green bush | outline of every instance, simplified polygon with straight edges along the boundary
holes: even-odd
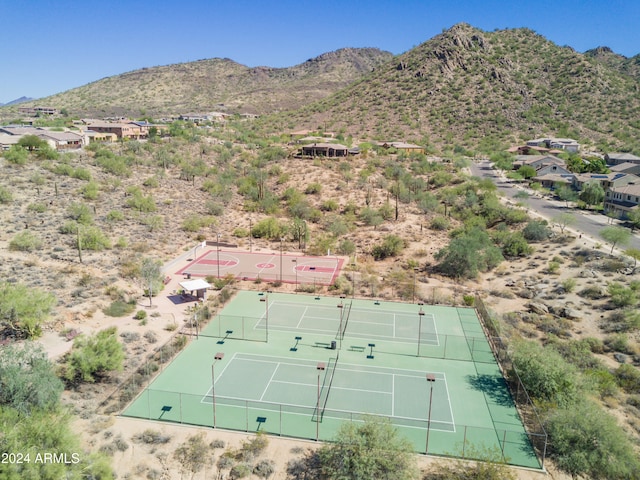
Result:
[[[640,370],[632,365],[624,364],[615,369],[615,375],[617,382],[623,390],[624,389],[627,393],[634,394],[640,394]]]
[[[396,256],[403,250],[404,246],[404,241],[399,237],[395,235],[387,235],[383,240],[382,244],[374,246],[372,250],[372,255],[375,260],[382,260],[388,257]]]
[[[128,303],[121,300],[115,300],[107,307],[103,309],[103,313],[108,316],[113,317],[123,317],[132,313],[135,308],[135,303],[133,302]]]
[[[32,252],[41,248],[42,244],[41,238],[36,234],[28,230],[24,230],[19,233],[10,241],[9,245],[9,249],[13,251],[19,251]]]
[[[97,227],[88,227],[82,228],[81,226],[80,233],[80,245],[83,250],[101,251],[105,249],[110,249],[112,245],[110,239]],[[76,247],[78,247],[77,242],[76,238]]]
[[[433,218],[430,224],[430,228],[434,230],[437,230],[444,231],[448,229],[450,225],[450,220],[447,218],[442,216],[438,216]]]
[[[116,328],[112,327],[98,332],[94,335],[90,336],[81,335],[75,338],[73,347],[64,364],[64,378],[71,383],[84,382],[93,382],[104,377],[110,372],[122,370],[125,356],[123,347],[118,341]]]
[[[215,218],[208,216],[204,216],[196,214],[191,214],[183,221],[182,225],[182,229],[187,232],[195,233],[216,223]]]
[[[147,318],[147,312],[144,310],[138,310],[135,315],[134,318],[134,319],[138,320],[142,320]]]
[[[10,191],[6,188],[4,186],[0,186],[0,204],[7,204],[12,202],[13,201],[13,197]]]
[[[122,221],[124,218],[124,214],[120,211],[117,210],[113,210],[108,213],[106,217],[107,221],[111,222],[115,222]]]
[[[550,438],[550,454],[559,468],[574,477],[615,480],[638,478],[637,475],[640,470],[640,463],[631,441],[628,436],[617,423],[615,418],[603,411],[601,407],[589,401],[585,401],[553,412],[547,421],[546,428]]]
[[[46,212],[47,208],[47,205],[43,203],[35,202],[37,203],[32,203],[27,206],[27,210],[31,212],[38,213],[42,213]]]

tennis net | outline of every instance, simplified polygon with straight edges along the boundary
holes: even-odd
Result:
[[[353,301],[351,301],[347,306],[344,313],[343,320],[343,324],[341,333],[341,339],[344,339],[345,334],[351,310]]]
[[[320,394],[319,401],[317,416],[318,421],[321,421],[325,411],[328,399],[329,394],[332,384],[335,372],[337,365],[339,355],[337,354],[335,358],[330,358],[327,365],[327,368],[324,379]]]

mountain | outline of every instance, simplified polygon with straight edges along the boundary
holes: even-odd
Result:
[[[392,58],[392,54],[375,48],[345,48],[310,59],[299,65],[286,68],[257,67],[251,68],[237,63],[229,59],[208,59],[194,62],[146,68],[102,79],[81,87],[39,100],[41,104],[69,111],[73,116],[162,115],[219,110],[234,112],[261,114],[287,109],[295,109],[333,93],[348,85]]]
[[[637,78],[592,56],[579,53],[569,47],[561,47],[528,29],[513,29],[485,32],[465,24],[458,24],[398,57],[341,91],[287,116],[287,121],[300,128],[326,125],[326,129],[357,134],[361,137],[389,140],[402,139],[436,143],[445,148],[460,146],[490,149],[497,145],[506,145],[543,135],[574,137],[584,143],[591,141],[606,150],[630,145],[637,149],[640,112],[640,85]]]
[[[0,107],[4,106],[8,106],[17,105],[23,103],[29,102],[35,100],[32,98],[23,96],[19,98],[11,101],[4,104],[0,104]]]
[[[585,55],[592,58],[596,61],[627,75],[630,75],[640,81],[640,54],[630,58],[615,53],[608,47],[597,47],[597,48],[586,51]]]

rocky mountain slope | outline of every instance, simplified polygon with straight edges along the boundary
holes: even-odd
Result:
[[[316,57],[296,66],[285,68],[257,67],[251,68],[227,59],[216,58],[158,67],[146,68],[103,79],[38,101],[54,108],[65,109],[73,116],[103,116],[123,115],[136,117],[146,115],[160,116],[192,112],[221,111],[261,114],[288,109],[296,109],[308,103],[322,98],[343,88],[392,58],[392,54],[375,48],[345,48]]]

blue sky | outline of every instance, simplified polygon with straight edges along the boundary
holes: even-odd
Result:
[[[272,1],[268,0],[114,0],[107,2],[83,2],[75,0],[0,0],[0,104],[24,96],[40,98],[83,85],[102,78],[142,68],[224,56],[247,66],[287,67],[324,53],[345,47],[376,47],[397,54],[407,51],[459,22],[465,22],[486,31],[497,29],[528,27],[559,45],[568,45],[581,52],[597,46],[608,46],[616,52],[629,57],[640,53],[640,1],[636,0],[447,0],[325,0],[321,1],[293,0]]]

